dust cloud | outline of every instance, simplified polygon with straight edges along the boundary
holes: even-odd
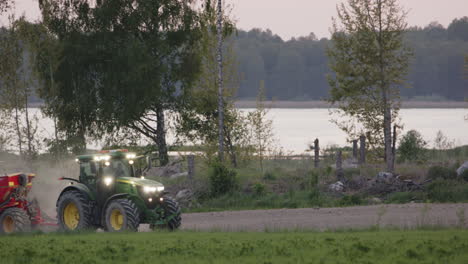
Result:
[[[56,203],[60,193],[69,183],[69,181],[62,181],[58,179],[61,177],[78,178],[79,172],[79,167],[73,159],[61,161],[37,161],[27,162],[15,155],[0,155],[0,176],[16,173],[34,173],[36,176],[32,182],[32,188],[28,196],[28,200],[36,199],[39,203],[41,210],[48,216],[52,218],[56,218]]]

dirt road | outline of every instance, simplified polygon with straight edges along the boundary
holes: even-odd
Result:
[[[320,208],[263,210],[247,211],[235,211],[204,213],[196,213],[184,214],[182,229],[188,230],[229,231],[266,231],[303,229],[310,230],[329,230],[347,228],[368,228],[377,225],[384,227],[390,227],[411,228],[423,226],[457,226],[468,223],[465,219],[468,215],[468,204],[404,204],[402,205],[384,205],[338,208]]]

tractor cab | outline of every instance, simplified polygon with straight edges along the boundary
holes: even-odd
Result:
[[[124,177],[136,177],[135,169],[134,167],[136,156],[134,153],[129,153],[128,150],[112,150],[108,151],[102,151],[97,154],[78,156],[76,160],[80,166],[80,170],[79,181],[88,185],[94,185],[98,181],[102,180],[106,177],[109,179]]]

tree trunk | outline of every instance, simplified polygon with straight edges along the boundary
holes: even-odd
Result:
[[[28,152],[27,154],[30,159],[33,153],[32,145],[32,141],[31,126],[29,118],[28,101],[28,97],[26,93],[25,100],[25,113],[26,131],[27,137]]]
[[[226,137],[227,142],[226,142],[229,154],[231,159],[231,164],[232,162],[233,167],[237,168],[238,164],[237,163],[237,158],[236,153],[234,147],[232,143],[231,136],[229,132],[230,131],[225,131]]]
[[[392,151],[392,139],[391,126],[392,122],[391,115],[391,108],[390,104],[387,102],[383,105],[385,105],[384,114],[384,133],[385,155],[385,159],[387,167],[387,172],[389,172],[393,173],[394,171],[394,166],[393,159],[394,159]]]
[[[217,15],[217,29],[218,45],[217,50],[218,72],[218,113],[219,125],[218,123],[219,138],[218,142],[219,146],[218,153],[218,157],[221,162],[224,160],[224,112],[223,89],[223,82],[222,47],[222,0],[218,0]]]
[[[156,132],[156,144],[158,148],[160,165],[163,166],[167,165],[169,162],[166,140],[165,122],[165,118],[164,111],[161,107],[156,108],[157,123]]]

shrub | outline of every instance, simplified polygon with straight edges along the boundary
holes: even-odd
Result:
[[[388,194],[386,203],[395,203],[397,204],[408,203],[412,201],[424,201],[425,199],[425,194],[422,192],[395,192],[395,193]]]
[[[266,171],[263,176],[264,181],[265,180],[267,180],[271,181],[276,180],[276,178],[275,174],[271,171]]]
[[[265,192],[266,188],[264,184],[260,183],[255,183],[253,186],[254,193],[257,195],[263,195]]]
[[[234,190],[237,186],[237,175],[235,171],[226,167],[223,163],[219,163],[212,164],[209,176],[210,186],[210,191],[212,196],[214,197],[228,193]]]
[[[314,189],[318,184],[319,179],[319,175],[317,171],[312,170],[312,171],[309,172],[309,181],[311,189]]]
[[[344,206],[360,205],[364,202],[361,196],[356,194],[352,194],[354,195],[348,195],[344,196],[339,202],[339,205]]]
[[[434,202],[463,202],[468,201],[468,184],[464,184],[459,181],[451,180],[438,179],[433,182],[427,187],[427,194],[429,199]]]
[[[430,167],[427,174],[427,178],[434,180],[439,178],[448,180],[449,179],[456,179],[457,177],[456,171],[450,168],[445,167],[441,166],[434,166]]]
[[[461,178],[466,181],[468,181],[468,169],[466,169],[460,174],[460,178]]]
[[[398,162],[413,161],[420,161],[426,159],[425,150],[426,145],[427,147],[427,142],[424,140],[419,132],[415,130],[410,130],[401,138],[398,150],[399,156]]]

